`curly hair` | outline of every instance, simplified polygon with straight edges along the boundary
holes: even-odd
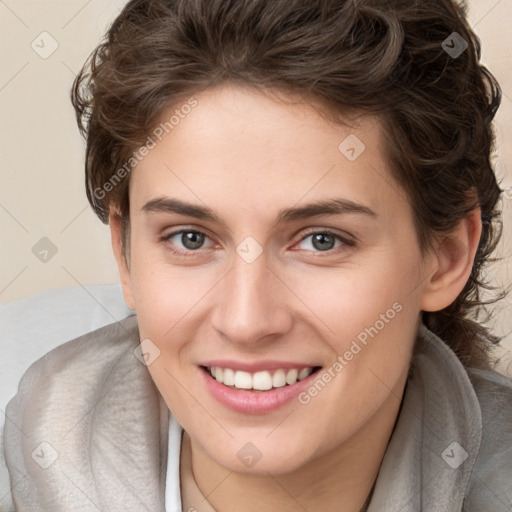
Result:
[[[204,90],[227,81],[267,90],[280,90],[317,103],[323,114],[341,122],[348,110],[376,114],[383,123],[393,175],[397,183],[402,186],[414,211],[414,221],[421,248],[425,250],[439,236],[450,232],[473,208],[480,207],[483,229],[471,275],[462,292],[450,306],[440,311],[422,313],[425,325],[444,340],[467,367],[489,367],[491,347],[500,339],[476,319],[487,303],[482,300],[482,289],[491,287],[483,280],[483,270],[499,240],[501,223],[498,203],[501,192],[491,162],[495,139],[492,121],[501,100],[501,89],[493,76],[481,62],[480,41],[467,22],[467,6],[451,0],[222,0],[132,0],[125,6],[74,81],[71,96],[80,131],[86,139],[86,187],[88,200],[101,220],[108,224],[109,211],[117,211],[123,222],[123,241],[129,224],[128,171],[115,186],[105,187],[141,144],[164,111]]]

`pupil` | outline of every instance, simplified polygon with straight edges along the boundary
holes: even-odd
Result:
[[[195,232],[186,232],[182,234],[182,241],[183,245],[189,249],[195,249],[200,248],[204,240],[204,236],[202,234]]]
[[[334,246],[334,238],[329,235],[321,234],[316,234],[313,238],[313,242],[312,242],[314,247],[319,250],[325,250],[332,249]]]

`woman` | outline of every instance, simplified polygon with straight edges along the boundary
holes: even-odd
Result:
[[[479,302],[482,270],[499,237],[497,203],[501,192],[489,161],[494,139],[491,122],[500,101],[499,86],[479,61],[481,48],[460,7],[451,1],[233,0],[129,1],[76,80],[71,94],[79,125],[87,140],[86,181],[88,199],[101,220],[109,223],[125,301],[137,314],[59,347],[29,369],[8,408],[5,435],[6,463],[11,476],[25,476],[11,489],[14,510],[321,511],[506,511],[512,501],[512,385],[491,368],[490,351],[497,338],[472,319]]]

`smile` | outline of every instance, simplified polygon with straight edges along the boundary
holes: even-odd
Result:
[[[224,407],[238,413],[251,414],[265,414],[279,409],[290,403],[311,384],[322,367],[318,366],[305,366],[288,364],[272,363],[249,364],[237,363],[238,367],[243,369],[234,370],[232,363],[219,361],[207,363],[198,367],[200,377],[209,395]]]
[[[238,389],[248,390],[265,391],[290,385],[302,380],[309,376],[316,369],[312,367],[285,369],[278,369],[271,371],[260,371],[253,373],[229,368],[215,367],[206,367],[206,369],[214,379],[226,386]]]

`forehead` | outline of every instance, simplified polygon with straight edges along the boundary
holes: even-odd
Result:
[[[133,171],[130,185],[132,202],[138,209],[157,196],[170,195],[195,202],[202,202],[213,208],[220,208],[229,200],[238,202],[239,209],[265,212],[301,202],[341,195],[352,201],[364,203],[375,210],[391,214],[400,206],[405,207],[405,195],[391,176],[387,162],[381,124],[375,116],[353,116],[344,124],[336,124],[323,117],[313,105],[294,97],[266,93],[247,87],[224,85],[194,95],[194,108],[184,108],[190,101],[174,106],[162,115],[159,127],[151,135],[155,145]],[[153,134],[163,132],[161,140]]]

